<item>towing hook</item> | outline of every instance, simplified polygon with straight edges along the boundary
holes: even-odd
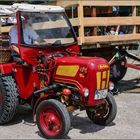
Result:
[[[51,90],[55,90],[59,89],[60,86],[57,84],[52,84],[54,85],[50,85],[42,88],[33,92],[34,95],[37,96],[38,96],[43,92]]]

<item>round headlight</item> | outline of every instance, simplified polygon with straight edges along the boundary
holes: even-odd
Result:
[[[83,97],[88,97],[89,95],[89,89],[87,88],[82,88],[80,89],[80,93],[81,93]]]
[[[115,87],[113,82],[109,82],[109,89],[110,91],[114,89],[114,87]]]
[[[89,90],[86,88],[85,87],[84,93],[84,97],[88,97],[89,95]]]

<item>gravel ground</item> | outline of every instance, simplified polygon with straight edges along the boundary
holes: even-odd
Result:
[[[93,124],[92,123],[87,117],[85,112],[83,110],[82,112],[76,111],[73,118],[71,119],[73,120],[72,124],[72,128],[66,137],[66,139],[140,139],[140,118],[139,120],[140,114],[140,85],[137,80],[134,79],[140,77],[140,71],[136,71],[131,69],[128,69],[128,71],[126,75],[122,81],[117,84],[121,92],[118,96],[115,96],[118,108],[118,112],[116,117],[112,124],[106,127]],[[21,106],[13,120],[9,124],[2,126],[0,126],[0,139],[43,139],[43,138],[38,130],[37,126],[33,123],[32,118],[32,114],[31,110],[27,107],[25,107]]]

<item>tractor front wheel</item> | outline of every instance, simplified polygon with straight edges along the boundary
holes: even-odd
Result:
[[[18,90],[15,80],[11,77],[13,76],[9,75],[7,76],[0,76],[0,124],[4,124],[10,121],[13,117],[15,113],[16,109],[18,105]]]
[[[100,125],[107,125],[111,123],[115,118],[117,113],[117,106],[114,98],[112,94],[108,93],[108,94],[105,100],[105,103],[100,106],[100,107],[95,110],[86,110],[87,115],[90,120],[94,122],[93,123]]]
[[[56,100],[52,99],[50,99],[48,100],[42,101],[37,108],[36,115],[36,119],[38,127],[41,133],[45,138],[50,139],[58,139],[62,138],[69,132],[70,126],[70,117],[67,110],[64,105],[60,102]]]

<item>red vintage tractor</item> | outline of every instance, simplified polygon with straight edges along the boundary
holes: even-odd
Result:
[[[71,25],[65,13],[64,9],[58,6],[33,5],[25,4],[15,4],[6,8],[6,12],[11,9],[7,17],[2,16],[1,21],[1,30],[6,34],[1,34],[1,38],[6,38],[7,35],[5,30],[9,30],[10,26],[14,26],[8,20],[15,18],[17,23],[18,42],[19,56],[11,56],[11,50],[2,44],[0,52],[0,62],[1,60],[0,69],[0,124],[2,125],[12,120],[16,111],[17,106],[21,104],[27,103],[32,107],[34,120],[37,124],[40,131],[45,138],[62,138],[68,133],[71,125],[69,112],[76,110],[76,109],[85,110],[89,119],[94,123],[101,125],[107,125],[113,121],[117,112],[117,107],[113,96],[108,91],[110,72],[108,63],[105,59],[97,57],[86,57],[80,56],[80,52],[75,34]],[[27,16],[30,20],[30,25],[36,32],[42,40],[37,42],[33,40],[29,45],[24,38],[24,32],[23,28],[25,19]],[[1,41],[5,44],[9,44],[8,37],[7,42],[2,39]],[[12,15],[16,13],[16,18]],[[2,18],[8,18],[5,20]],[[17,60],[12,58],[18,58]]]

